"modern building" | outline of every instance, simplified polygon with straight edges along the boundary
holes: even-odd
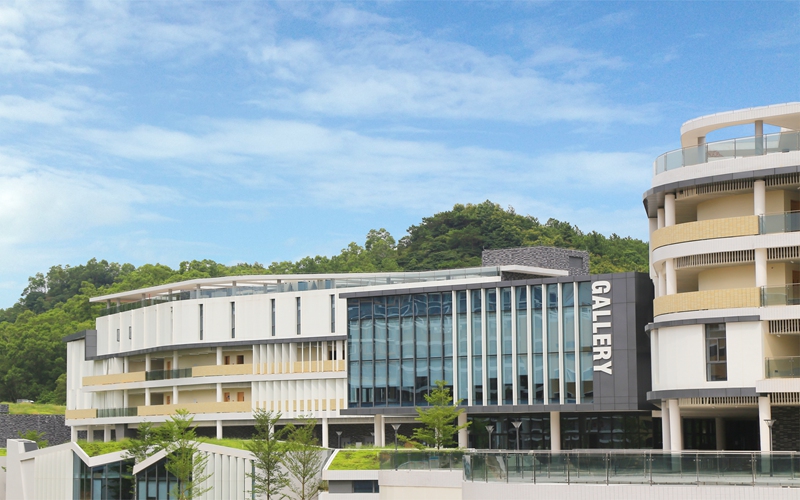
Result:
[[[651,189],[644,193],[644,206],[650,221],[651,277],[655,285],[654,320],[648,327],[652,344],[652,389],[647,398],[661,408],[664,449],[764,449],[787,450],[800,450],[800,231],[800,102],[718,113],[690,120],[681,127],[681,149],[660,155],[655,162]],[[728,127],[750,127],[752,136],[709,142],[706,137]]]
[[[254,408],[279,411],[287,422],[306,417],[317,419],[323,444],[332,447],[361,442],[382,444],[395,438],[392,424],[401,424],[400,434],[411,434],[417,405],[426,405],[425,396],[437,380],[444,380],[467,410],[463,418],[472,420],[471,431],[460,434],[459,445],[532,449],[591,448],[647,448],[658,446],[661,433],[645,395],[650,388],[650,342],[644,328],[652,319],[652,285],[646,274],[588,275],[588,253],[569,250],[537,247],[485,252],[484,267],[430,272],[321,275],[245,276],[194,280],[93,298],[107,307],[96,321],[96,328],[68,336],[68,389],[66,421],[76,438],[84,433],[88,439],[114,439],[132,430],[143,421],[162,422],[178,408],[188,409],[209,436],[243,436],[252,431]]]

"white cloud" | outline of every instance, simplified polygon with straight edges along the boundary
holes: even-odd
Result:
[[[20,96],[10,95],[0,96],[0,119],[4,120],[37,123],[52,125],[62,123],[70,113],[68,110],[58,107],[46,102],[31,100]]]

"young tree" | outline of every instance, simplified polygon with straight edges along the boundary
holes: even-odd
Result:
[[[320,483],[320,472],[324,462],[323,454],[314,435],[315,420],[308,420],[304,425],[294,428],[289,434],[287,444],[288,450],[284,460],[284,464],[290,476],[289,489],[296,500],[309,500],[318,494]]]
[[[179,409],[164,425],[160,430],[163,448],[167,453],[166,470],[177,478],[178,482],[171,491],[171,497],[180,500],[189,500],[198,497],[211,490],[210,486],[205,486],[206,481],[211,475],[206,472],[208,456],[199,450],[193,419],[187,410]]]
[[[458,431],[468,426],[469,422],[457,426],[455,422],[460,414],[464,412],[464,408],[457,408],[461,401],[457,401],[455,406],[449,389],[445,387],[446,382],[441,380],[435,382],[436,386],[429,395],[424,396],[430,406],[426,408],[422,407],[415,408],[419,415],[416,419],[425,426],[415,429],[411,438],[434,445],[438,449],[456,444],[455,437]]]
[[[137,464],[145,460],[160,449],[160,438],[157,431],[150,422],[145,421],[138,425],[136,438],[129,439],[128,447],[127,448],[125,458],[132,460]]]
[[[44,448],[48,446],[48,440],[44,439],[45,433],[34,430],[29,430],[25,432],[18,431],[18,435],[21,439],[25,439],[36,442],[38,448],[40,449]]]
[[[281,466],[287,453],[287,444],[279,440],[292,430],[292,426],[287,426],[279,431],[275,430],[275,426],[281,417],[281,413],[258,409],[254,411],[255,425],[255,433],[251,441],[245,444],[246,449],[254,455],[255,471],[246,475],[252,478],[253,484],[253,491],[259,498],[263,495],[268,500],[275,498],[283,498],[282,490],[288,486],[289,482],[288,472]]]

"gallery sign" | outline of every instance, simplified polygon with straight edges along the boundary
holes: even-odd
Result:
[[[611,308],[611,283],[608,281],[597,281],[592,283],[592,324],[593,366],[593,370],[612,375],[612,339]]]

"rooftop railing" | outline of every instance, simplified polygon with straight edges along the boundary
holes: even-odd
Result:
[[[791,357],[787,357],[767,358],[765,361],[765,370],[766,378],[800,378],[800,356],[795,356]]]
[[[756,156],[775,153],[783,153],[800,150],[800,132],[781,132],[777,133],[712,142],[696,146],[679,149],[662,154],[654,160],[654,174],[659,174],[674,169],[726,159]]]
[[[459,470],[464,468],[464,457],[466,452],[462,451],[444,450],[436,452],[434,451],[408,451],[404,450],[399,452],[389,451],[383,451],[379,452],[379,462],[381,470]]]
[[[700,451],[664,452],[657,450],[621,450],[607,451],[593,451],[469,452],[463,458],[464,477],[466,481],[481,482],[528,483],[600,484],[698,485],[707,484],[765,486],[800,486],[800,452],[704,452]]]

